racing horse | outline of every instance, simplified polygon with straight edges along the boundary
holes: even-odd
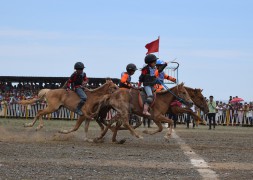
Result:
[[[209,112],[209,110],[205,99],[202,93],[203,90],[201,89],[193,88],[184,86],[192,100],[197,107],[201,109],[204,113],[205,114]],[[179,115],[179,114],[188,113],[196,120],[198,120],[203,123],[206,124],[206,121],[202,119],[198,116],[188,107],[184,108],[179,106],[170,106],[168,113],[171,113]]]
[[[79,96],[73,91],[67,91],[64,89],[43,89],[41,90],[40,90],[37,97],[30,100],[22,100],[17,103],[24,105],[31,104],[32,104],[38,101],[40,101],[44,99],[47,103],[47,107],[45,109],[39,110],[31,123],[25,123],[24,126],[27,127],[32,127],[39,118],[40,122],[40,123],[36,129],[37,130],[41,129],[44,126],[42,118],[43,115],[49,114],[59,109],[61,105],[65,107],[71,111],[75,111],[75,109],[80,100]],[[98,102],[104,95],[112,93],[118,89],[118,86],[111,81],[112,80],[107,80],[103,85],[95,89],[91,90],[85,88],[85,92],[87,95],[87,100],[85,104],[82,108],[82,110],[84,114],[83,116],[79,116],[74,127],[72,129],[68,130],[58,131],[61,133],[69,133],[77,130],[85,119],[85,140],[88,140],[87,135],[89,123],[92,118],[91,116],[96,109],[96,105]]]
[[[194,104],[195,105],[202,110],[205,114],[208,113],[209,110],[205,99],[202,93],[203,90],[198,88],[193,88],[185,86],[184,86],[188,93]],[[171,113],[179,115],[179,114],[188,113],[193,116],[194,119],[204,123],[205,125],[206,123],[206,121],[202,119],[198,116],[189,108],[185,108],[171,105],[167,113]],[[111,107],[109,107],[107,106],[100,110],[97,118],[96,119],[96,120],[100,127],[102,132],[104,130],[104,126],[107,126],[107,124],[105,121],[106,116],[109,111]],[[142,123],[141,121],[139,122],[137,122],[135,126],[133,126],[134,129],[138,128]],[[113,132],[115,127],[115,126],[111,126],[110,128]],[[122,127],[120,127],[119,130],[126,130],[126,128]]]
[[[173,122],[172,120],[165,116],[165,115],[168,110],[170,105],[173,100],[178,99],[188,105],[192,107],[193,103],[188,93],[184,87],[184,83],[182,83],[172,88],[155,94],[156,95],[155,102],[150,110],[151,116],[147,116],[143,114],[143,110],[139,103],[139,90],[135,89],[120,89],[116,91],[112,94],[104,96],[100,101],[98,108],[95,114],[98,115],[100,108],[108,107],[112,108],[118,112],[111,120],[102,133],[94,140],[100,141],[104,136],[113,123],[116,122],[116,126],[113,131],[112,142],[117,142],[116,138],[117,132],[122,125],[129,130],[131,134],[138,138],[144,138],[138,134],[133,127],[130,126],[128,121],[130,112],[136,115],[153,119],[155,123],[158,127],[158,129],[153,131],[144,131],[144,133],[151,135],[162,131],[163,127],[161,123],[163,122],[167,123],[171,125]],[[170,126],[167,133],[164,137],[168,139],[172,132],[172,126]]]

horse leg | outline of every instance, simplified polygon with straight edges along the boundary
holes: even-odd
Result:
[[[75,131],[79,129],[80,126],[86,117],[84,116],[79,116],[78,120],[77,120],[75,125],[72,129],[66,130],[59,130],[58,133],[67,134]]]
[[[137,133],[133,127],[129,124],[128,115],[124,115],[122,116],[123,122],[123,126],[129,130],[132,135],[140,139],[143,139],[143,137]]]
[[[122,139],[119,141],[116,140],[117,133],[122,124],[123,123],[117,122],[115,128],[113,132],[112,141],[113,142],[118,144],[122,144],[125,143],[126,139]]]
[[[163,129],[163,127],[160,121],[155,121],[154,119],[154,123],[158,126],[158,129],[153,131],[144,130],[143,133],[151,135],[155,134],[162,131]]]
[[[39,120],[40,118],[40,123],[36,129],[36,131],[40,129],[44,126],[43,123],[42,116],[46,114],[48,114],[56,110],[57,109],[52,109],[49,105],[48,107],[42,110],[39,110],[34,119],[33,122],[29,123],[25,123],[24,126],[25,127],[30,127],[34,126],[34,125],[38,118]]]
[[[162,122],[169,123],[167,124],[171,127],[168,128],[168,131],[164,137],[167,139],[169,138],[172,133],[173,121],[173,120],[168,118],[163,115],[157,115],[159,116],[155,116],[154,121],[155,123],[158,127],[158,129],[154,131],[151,131],[145,130],[144,133],[152,135],[158,132],[161,132],[163,129],[163,127],[161,123]]]
[[[103,123],[102,123],[100,118],[97,118],[96,121],[100,128],[101,132],[103,132],[105,127],[104,127]]]
[[[85,123],[85,127],[84,128],[85,134],[84,141],[93,142],[93,140],[88,138],[87,134],[88,136],[88,130],[90,122],[90,119],[86,119]]]
[[[101,132],[100,136],[94,139],[95,142],[96,140],[96,142],[101,140],[105,135],[107,133],[108,129],[111,129],[113,133],[115,131],[116,127],[113,127],[112,129],[112,125],[114,122],[118,122],[118,120],[117,120],[119,116],[119,114],[118,114],[113,117],[111,119],[109,124],[106,124],[106,125],[105,129]]]
[[[22,124],[25,126],[23,127],[33,127],[35,123],[37,120],[38,117],[39,119],[38,115],[38,113],[34,118],[32,122],[30,123],[26,123]]]
[[[40,122],[41,123],[37,126],[36,131],[42,128],[43,128],[44,124],[43,121],[42,117],[43,119],[43,115],[49,114],[55,111],[59,108],[59,106],[57,107],[53,107],[49,105],[50,106],[48,106],[44,109],[43,110],[39,110],[36,116],[37,116],[38,119],[39,117]]]
[[[101,133],[100,136],[94,139],[93,142],[101,142],[101,141],[107,132],[111,125],[109,125],[111,124],[107,125]]]
[[[44,123],[41,115],[39,118],[39,120],[40,122],[36,129],[36,131],[42,129],[44,125]]]

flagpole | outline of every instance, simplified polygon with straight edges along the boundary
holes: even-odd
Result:
[[[160,58],[159,52],[160,44],[160,36],[158,36],[159,43],[158,46],[159,47],[158,50],[158,57]]]

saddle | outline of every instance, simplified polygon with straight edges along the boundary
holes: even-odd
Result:
[[[138,98],[139,105],[142,109],[144,104],[143,102],[146,100],[147,96],[146,92],[144,90],[140,90],[142,91],[139,91]],[[156,99],[156,93],[153,93],[153,100],[150,106],[151,107],[153,107],[154,104]]]

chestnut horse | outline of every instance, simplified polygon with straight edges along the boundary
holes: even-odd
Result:
[[[195,89],[188,87],[185,86],[185,88],[187,91],[192,100],[196,106],[202,110],[205,114],[209,112],[209,110],[205,99],[202,93],[202,89]],[[199,121],[204,123],[205,125],[206,123],[206,121],[202,119],[193,112],[190,108],[185,108],[177,106],[171,106],[168,111],[169,113],[178,114],[189,113],[195,120],[199,120]]]
[[[101,108],[107,107],[111,107],[117,111],[117,115],[112,118],[110,123],[96,140],[98,141],[102,139],[112,124],[116,121],[116,126],[113,132],[112,142],[117,142],[116,140],[117,132],[122,124],[126,128],[130,131],[132,135],[136,136],[138,138],[142,138],[129,124],[128,119],[129,121],[129,114],[132,113],[144,117],[148,117],[143,114],[143,108],[139,104],[139,90],[133,89],[121,89],[116,91],[112,94],[104,96],[101,100],[98,108],[96,113],[98,113]],[[189,105],[194,105],[188,93],[184,87],[183,83],[180,84],[174,87],[158,93],[156,93],[156,98],[153,106],[150,111],[151,115],[149,118],[153,119],[155,123],[158,127],[158,129],[154,131],[145,131],[143,132],[151,135],[162,131],[163,129],[161,122],[165,122],[169,124],[173,124],[173,121],[165,116],[166,112],[167,112],[172,101],[176,99],[180,99],[185,103]],[[172,132],[172,125],[164,137],[168,139]]]
[[[193,88],[184,86],[193,102],[196,106],[202,110],[205,114],[208,113],[209,110],[205,99],[202,93],[203,90],[201,89]],[[206,124],[206,121],[202,119],[198,116],[189,108],[185,108],[177,106],[170,106],[169,109],[170,110],[166,113],[171,113],[179,115],[179,114],[188,113],[196,120],[198,120],[203,123]],[[99,111],[99,114],[96,120],[100,127],[103,132],[104,129],[104,125],[107,126],[106,122],[105,121],[106,116],[110,109],[110,107],[105,107]],[[138,128],[142,123],[143,122],[139,122],[134,126],[133,127],[134,129]],[[111,126],[110,130],[114,131],[115,126]],[[126,130],[126,128],[122,127],[120,127],[119,130]]]
[[[38,97],[30,100],[23,100],[19,101],[19,104],[25,105],[34,103],[43,99],[47,100],[47,106],[45,109],[41,110],[38,111],[33,121],[34,122],[24,124],[25,127],[32,127],[38,119],[40,120],[40,124],[39,125],[36,129],[37,130],[41,129],[43,127],[43,123],[42,116],[48,114],[49,114],[57,110],[60,106],[64,106],[65,107],[71,111],[75,111],[75,109],[80,100],[79,96],[73,91],[67,91],[64,89],[43,89],[38,93]],[[118,89],[118,86],[111,81],[109,79],[106,83],[99,87],[95,89],[91,90],[85,89],[85,93],[87,94],[87,100],[85,104],[82,108],[84,115],[79,117],[77,121],[75,127],[70,130],[58,131],[61,133],[69,133],[77,130],[85,119],[85,139],[86,137],[90,120],[92,119],[91,116],[96,109],[98,102],[104,95],[112,93]]]

